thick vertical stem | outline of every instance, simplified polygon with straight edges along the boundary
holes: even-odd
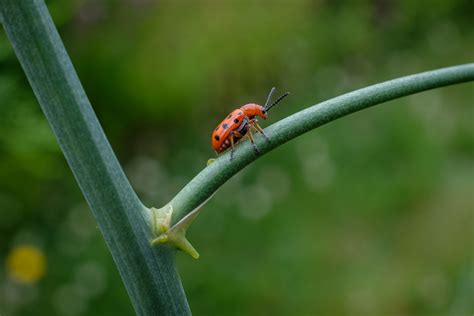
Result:
[[[0,0],[0,14],[3,19],[3,25],[36,96],[55,134],[70,167],[97,221],[123,280],[137,314],[144,315],[180,315],[191,314],[175,265],[175,251],[168,247],[154,248],[150,246],[151,231],[147,217],[148,212],[136,196],[117,160],[83,89],[43,0]]]

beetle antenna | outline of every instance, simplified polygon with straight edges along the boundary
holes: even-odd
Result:
[[[267,99],[265,103],[264,108],[268,108],[266,107],[268,106],[272,96],[276,89],[277,88],[273,87],[272,88],[269,93]]]
[[[275,101],[270,105],[266,105],[264,108],[266,112],[267,111],[277,104],[287,96],[291,93],[287,92],[281,96]]]

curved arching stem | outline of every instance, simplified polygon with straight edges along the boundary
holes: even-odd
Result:
[[[265,132],[272,141],[267,143],[262,137],[257,137],[256,142],[260,150],[260,155],[256,155],[249,142],[241,144],[235,149],[235,158],[231,161],[228,153],[222,155],[205,168],[188,183],[168,204],[172,206],[174,210],[171,219],[171,225],[178,223],[189,213],[193,211],[205,201],[221,186],[234,175],[253,161],[277,147],[313,129],[342,117],[369,107],[409,95],[436,88],[474,80],[474,63],[461,65],[425,72],[388,81],[351,92],[310,107],[283,119],[266,128]]]

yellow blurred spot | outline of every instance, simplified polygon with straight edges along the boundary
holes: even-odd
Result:
[[[9,275],[14,279],[20,282],[27,283],[34,283],[44,276],[46,269],[46,257],[41,251],[41,250],[33,246],[27,245],[20,245],[13,249],[8,255],[6,262],[6,267]]]
[[[216,159],[212,158],[210,158],[207,162],[207,166],[208,166],[213,163],[214,163]]]

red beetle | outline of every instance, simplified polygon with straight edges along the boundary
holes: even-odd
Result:
[[[217,126],[212,134],[211,143],[214,150],[218,154],[226,150],[230,147],[231,151],[230,159],[233,160],[234,147],[245,135],[249,138],[254,149],[257,154],[259,153],[258,147],[256,145],[252,133],[252,129],[253,129],[262,134],[269,143],[270,140],[257,122],[257,116],[266,119],[267,117],[267,112],[289,94],[288,92],[279,97],[276,101],[269,105],[270,100],[275,90],[273,86],[268,96],[264,106],[252,103],[247,104],[233,111]]]

